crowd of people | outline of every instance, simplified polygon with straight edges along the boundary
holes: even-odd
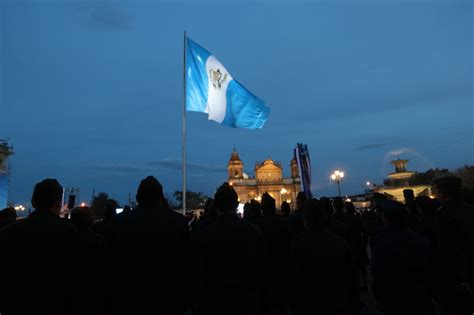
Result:
[[[136,196],[138,207],[116,214],[114,208],[106,212],[103,220],[95,223],[90,207],[73,208],[69,219],[59,217],[63,189],[55,179],[46,179],[36,185],[32,197],[32,204],[35,209],[28,218],[17,220],[10,208],[0,212],[0,311],[1,315],[16,314],[155,314],[240,315],[360,314],[364,309],[361,292],[372,292],[378,309],[382,314],[473,315],[474,241],[474,207],[463,202],[460,179],[455,177],[440,178],[433,183],[436,199],[414,196],[413,191],[405,190],[405,204],[388,199],[385,195],[374,193],[371,197],[371,209],[360,212],[351,203],[339,198],[312,199],[299,192],[293,212],[287,203],[283,203],[278,212],[274,199],[265,192],[260,202],[253,200],[245,205],[242,218],[237,213],[238,197],[231,185],[224,183],[207,203],[201,217],[190,222],[182,215],[170,209],[159,180],[149,176],[140,182]]]

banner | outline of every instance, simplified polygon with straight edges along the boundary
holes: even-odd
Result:
[[[311,166],[309,152],[307,146],[301,143],[297,143],[296,149],[295,147],[294,152],[296,158],[301,182],[301,189],[305,194],[307,199],[312,199],[311,182]]]

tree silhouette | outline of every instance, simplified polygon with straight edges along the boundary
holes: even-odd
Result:
[[[98,219],[102,219],[107,212],[107,211],[111,211],[116,209],[120,206],[116,200],[109,198],[108,194],[103,192],[101,192],[96,196],[94,197],[92,202],[91,209],[94,216]]]
[[[200,192],[195,192],[187,190],[186,193],[186,208],[189,209],[203,209],[205,204],[210,197]],[[182,191],[176,191],[172,194],[176,202],[176,206],[180,208],[182,208],[183,200],[183,195]]]

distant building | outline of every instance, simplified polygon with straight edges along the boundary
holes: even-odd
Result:
[[[384,186],[375,188],[375,191],[386,194],[391,198],[401,202],[404,202],[403,189],[413,189],[415,196],[425,195],[427,196],[431,196],[431,185],[410,185],[410,180],[415,176],[416,172],[407,171],[406,166],[408,164],[409,160],[397,158],[397,160],[391,161],[391,164],[395,166],[395,172],[389,174],[388,179],[384,182]]]
[[[276,162],[269,158],[262,162],[257,162],[254,167],[255,177],[251,177],[244,172],[244,165],[237,152],[234,147],[228,165],[228,183],[233,186],[239,197],[240,204],[245,203],[253,199],[257,200],[261,200],[261,196],[266,192],[270,194],[276,201],[277,208],[281,207],[281,202],[286,201],[293,207],[295,202],[297,193],[301,190],[301,183],[296,160],[293,158],[290,163],[291,177],[283,178],[283,168],[280,162]]]
[[[9,189],[9,172],[8,165],[7,161],[9,156],[13,154],[13,150],[11,146],[7,142],[6,140],[0,140],[0,210],[6,207],[7,205]]]

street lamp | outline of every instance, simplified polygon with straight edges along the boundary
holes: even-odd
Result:
[[[343,177],[344,177],[344,173],[343,171],[335,170],[333,174],[331,174],[330,178],[337,183],[338,188],[338,192],[340,198],[341,197],[340,182],[341,182]]]

